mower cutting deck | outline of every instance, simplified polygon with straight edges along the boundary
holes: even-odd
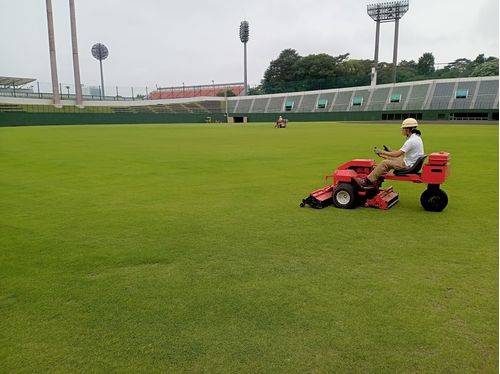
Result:
[[[360,159],[351,160],[338,168],[333,175],[325,177],[333,179],[333,183],[325,187],[312,192],[307,198],[302,200],[300,207],[308,205],[313,208],[320,209],[332,204],[339,208],[350,209],[360,205],[382,209],[389,209],[399,201],[399,194],[394,191],[392,186],[385,189],[381,188],[382,183],[386,180],[402,181],[428,184],[427,188],[422,194],[420,200],[424,209],[428,211],[441,211],[448,205],[448,198],[445,192],[439,186],[446,181],[450,173],[450,154],[445,152],[431,153],[427,163],[423,164],[427,156],[425,156],[418,160],[412,168],[382,175],[373,187],[365,187],[362,182],[376,165],[374,160]]]

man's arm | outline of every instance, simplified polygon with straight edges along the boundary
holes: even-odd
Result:
[[[400,157],[405,154],[404,153],[402,150],[398,150],[394,151],[384,151],[380,152],[379,156],[383,158],[395,158]]]

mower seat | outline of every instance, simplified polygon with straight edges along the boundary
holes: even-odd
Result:
[[[394,175],[399,176],[401,176],[411,174],[415,174],[419,173],[422,167],[423,163],[427,156],[428,155],[424,155],[417,159],[417,160],[412,167],[405,169],[398,170],[394,170]]]

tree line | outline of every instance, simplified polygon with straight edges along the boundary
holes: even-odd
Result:
[[[350,53],[333,56],[324,53],[305,56],[300,56],[295,49],[284,49],[279,55],[277,59],[271,61],[259,86],[250,89],[248,94],[263,94],[304,91],[370,85],[373,60],[365,59],[349,59]],[[499,61],[497,57],[487,57],[483,54],[478,55],[474,60],[459,58],[440,69],[436,69],[435,59],[432,53],[426,51],[418,60],[402,61],[397,65],[397,71],[396,82],[403,82],[433,79],[499,75]],[[392,83],[392,63],[379,62],[377,72],[377,84]]]

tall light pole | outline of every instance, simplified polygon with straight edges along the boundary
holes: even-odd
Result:
[[[71,30],[73,60],[74,76],[75,84],[76,106],[83,106],[82,95],[82,91],[80,77],[80,72],[78,51],[77,36],[76,20],[75,9],[75,5],[74,0],[69,0]]]
[[[103,72],[102,61],[108,57],[109,53],[109,51],[105,45],[100,43],[95,43],[97,44],[94,44],[91,50],[92,54],[100,63],[101,88],[101,95],[102,99],[105,99],[105,94],[104,83]]]
[[[374,63],[372,68],[371,79],[371,86],[375,86],[376,85],[377,77],[378,61],[379,51],[380,29],[380,19],[376,19],[376,29],[375,44]]]
[[[228,97],[227,95],[228,91],[227,87],[224,88],[225,104],[226,121],[228,124],[229,120],[228,105]]]
[[[56,106],[61,106],[60,92],[59,89],[57,70],[56,54],[55,49],[55,37],[54,32],[53,17],[52,4],[51,0],[46,0],[47,18],[48,29],[49,47],[50,58],[51,72],[52,85],[53,99],[53,104]]]
[[[379,38],[380,28],[380,23],[395,22],[394,46],[393,55],[393,63],[392,82],[396,83],[397,60],[399,29],[399,21],[409,9],[409,0],[402,0],[398,1],[388,2],[383,3],[371,4],[367,6],[367,13],[376,23],[375,53],[374,60],[374,64],[372,70],[372,79],[371,86],[377,85],[376,84],[378,61]]]
[[[240,23],[240,30],[239,32],[240,40],[244,45],[244,90],[242,94],[247,95],[248,84],[247,77],[247,43],[249,40],[249,23],[245,20]]]

